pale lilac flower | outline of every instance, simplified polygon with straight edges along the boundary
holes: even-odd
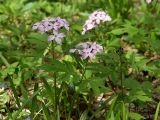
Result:
[[[73,54],[74,53],[80,54],[81,52],[81,50],[79,49],[70,49],[69,52]]]
[[[100,45],[98,43],[97,45],[95,41],[94,43],[92,42],[86,42],[78,44],[76,49],[70,49],[70,53],[75,53],[79,54],[82,58],[83,59],[87,59],[87,58],[92,60],[96,55],[97,53],[101,53],[103,49],[104,48]]]
[[[48,21],[49,20],[46,20],[42,21],[42,24],[44,27],[45,32],[47,32],[53,29],[53,24]]]
[[[81,50],[80,54],[83,59],[87,59],[88,58],[93,59],[94,55],[95,57],[95,52],[93,53],[91,48],[88,48]]]
[[[63,20],[58,17],[56,18],[55,19],[53,26],[55,30],[57,30],[61,28],[62,26],[63,28],[64,23],[63,25]]]
[[[96,11],[92,13],[89,17],[89,19],[94,20],[95,20],[96,24],[100,24],[100,21],[104,22],[109,21],[111,21],[111,17],[108,15],[103,11]]]
[[[25,117],[25,120],[32,120],[32,119],[29,115],[26,119]]]
[[[53,20],[52,18],[51,21],[54,21],[53,27],[56,31],[57,30],[63,27],[68,31],[69,31],[69,26],[68,22],[64,19],[62,19],[59,17],[58,17]]]
[[[43,20],[40,22],[35,23],[32,28],[33,30],[37,30],[36,29],[41,32],[46,32],[52,29],[51,22],[50,24],[46,18],[45,20]]]
[[[152,1],[153,0],[146,0],[146,1],[149,5]]]
[[[111,17],[103,11],[96,11],[94,12],[89,16],[88,21],[87,19],[84,25],[83,24],[83,28],[82,35],[83,35],[88,31],[94,28],[99,24],[102,22],[111,21]]]
[[[38,21],[37,23],[33,24],[32,29],[34,30],[38,29],[38,28],[40,24]]]
[[[61,38],[62,39],[64,37],[65,37],[64,33],[60,33],[61,28],[65,28],[68,32],[69,30],[69,24],[66,20],[59,17],[54,17],[56,18],[48,18],[34,24],[32,27],[33,30],[37,30],[43,33],[45,32],[51,35],[48,36],[48,41],[50,41],[54,40],[57,44],[61,44],[62,42]]]
[[[55,39],[55,36],[53,35],[49,35],[48,37],[48,41],[51,41]]]
[[[38,27],[38,30],[41,32],[45,32],[45,27],[44,26],[40,24]]]
[[[92,43],[90,47],[95,51],[101,53],[103,51],[103,47],[101,45],[97,44],[96,43],[95,41],[93,44]]]
[[[69,52],[72,53],[76,53],[74,52],[78,49],[70,49]]]
[[[45,32],[45,27],[39,22],[35,23],[32,27],[33,30],[37,30],[36,29],[41,32]]]
[[[95,27],[96,27],[95,23],[91,20],[90,19],[86,21],[83,27],[82,35],[84,35],[86,31],[93,29]]]
[[[48,36],[48,41],[56,40],[54,41],[58,44],[62,44],[62,40],[60,40],[64,37],[65,37],[64,33],[57,33],[59,32],[54,30],[53,33],[53,35]]]
[[[87,47],[93,43],[91,42],[82,42],[84,43],[80,43],[76,46],[80,48],[80,47],[84,49],[89,48]]]

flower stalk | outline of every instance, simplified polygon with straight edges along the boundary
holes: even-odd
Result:
[[[55,115],[54,113],[55,120],[57,120],[57,87],[56,86],[57,82],[57,78],[55,77],[57,77],[55,71],[53,75],[54,79],[54,111]],[[51,48],[51,52],[53,60],[55,59],[55,48],[54,41],[52,41],[51,45],[52,43]]]
[[[120,81],[121,89],[122,99],[124,94],[123,83],[123,61],[122,57],[123,53],[123,49],[121,46],[120,48],[119,54],[120,58]],[[122,46],[122,44],[120,45]]]

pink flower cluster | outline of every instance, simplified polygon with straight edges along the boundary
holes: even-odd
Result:
[[[111,21],[111,17],[103,11],[96,11],[94,12],[90,15],[88,21],[87,19],[84,25],[83,24],[83,28],[82,35],[83,35],[88,31],[94,28],[99,24],[101,23],[99,22],[102,22]]]
[[[66,20],[59,17],[55,17],[57,18],[49,18],[36,23],[32,26],[33,31],[34,30],[37,30],[43,33],[45,32],[50,33],[52,34],[48,36],[48,41],[50,41],[54,40],[57,44],[61,44],[62,42],[62,40],[61,39],[66,36],[64,35],[66,34],[62,33],[59,32],[61,28],[65,28],[68,32],[69,30],[69,24]]]
[[[91,60],[95,57],[97,53],[101,53],[103,49],[103,47],[95,42],[83,42],[85,43],[81,43],[77,45],[77,49],[70,49],[70,53],[75,53],[79,54],[82,58],[83,59],[85,59],[89,58]]]
[[[69,25],[67,21],[66,20],[59,17],[55,17],[57,18],[49,18],[41,21],[34,24],[32,28],[33,30],[37,30],[43,33],[46,32],[51,34],[48,37],[48,41],[52,41],[53,40],[58,44],[62,44],[62,38],[65,37],[65,34],[60,32],[61,28],[65,28],[68,32],[69,30]],[[96,55],[97,53],[101,53],[103,51],[103,47],[95,42],[83,42],[85,43],[81,43],[76,46],[76,49],[70,49],[70,53],[75,53],[79,54],[82,58],[83,59],[88,59],[92,60]],[[95,11],[90,15],[88,20],[86,20],[85,24],[84,24],[82,33],[83,35],[88,31],[94,28],[99,24],[102,22],[111,21],[111,17],[103,11]]]

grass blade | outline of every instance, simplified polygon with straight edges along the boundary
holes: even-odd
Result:
[[[46,89],[47,93],[49,96],[49,97],[53,104],[54,104],[54,93],[51,88],[47,81],[43,78],[42,80]]]
[[[154,120],[158,120],[158,116],[160,108],[160,101],[157,106],[156,113],[155,112]]]
[[[111,105],[108,112],[106,114],[106,120],[110,120],[109,119],[113,111],[113,109],[115,105],[117,99],[117,95],[115,98],[113,98]]]
[[[31,109],[31,116],[33,119],[34,114],[36,110],[37,99],[37,95],[36,95],[32,98]],[[38,89],[38,83],[35,83],[34,88],[34,94]]]
[[[42,103],[43,112],[46,120],[52,120],[50,116],[49,112],[46,107],[44,103]]]

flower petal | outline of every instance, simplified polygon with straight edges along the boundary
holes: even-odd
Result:
[[[56,43],[58,44],[62,44],[62,40],[59,38],[55,38]]]
[[[49,37],[48,35],[48,41],[51,41],[55,39],[55,36],[54,35],[50,35]]]

